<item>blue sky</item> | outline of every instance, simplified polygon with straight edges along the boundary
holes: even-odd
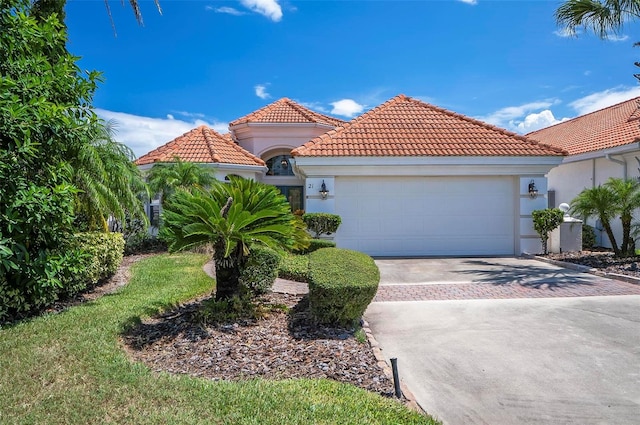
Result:
[[[69,0],[66,9],[70,51],[81,58],[81,68],[102,71],[105,80],[98,90],[94,103],[102,117],[118,121],[118,138],[140,155],[203,123],[225,133],[228,122],[286,96],[317,111],[348,119],[401,93],[523,134],[639,95],[640,86],[632,75],[639,70],[632,63],[640,58],[640,47],[633,48],[639,24],[633,23],[605,41],[585,32],[569,38],[556,26],[553,15],[560,1],[499,1],[495,0],[347,1],[245,0],[235,1],[183,0],[159,0],[164,13],[160,16],[152,1],[141,0],[144,26],[137,25],[129,6],[110,0],[117,33],[113,32],[103,0]]]

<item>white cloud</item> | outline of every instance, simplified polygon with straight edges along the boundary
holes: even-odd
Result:
[[[497,126],[505,128],[511,122],[537,110],[548,108],[553,105],[557,101],[541,101],[537,102],[533,102],[517,106],[506,107],[486,116],[480,117],[478,119]]]
[[[640,86],[630,87],[625,87],[622,86],[611,89],[609,89],[586,96],[569,103],[569,105],[576,111],[578,115],[582,115],[605,108],[612,105],[625,101],[632,98],[640,96]]]
[[[532,113],[526,116],[523,121],[516,123],[512,123],[517,130],[517,132],[525,134],[543,128],[568,120],[568,118],[564,118],[560,120],[556,119],[553,114],[551,110],[547,109],[537,113]]]
[[[229,15],[238,16],[245,15],[245,12],[240,11],[232,7],[229,7],[225,6],[216,8],[212,6],[206,6],[205,9],[211,11],[218,13],[231,14]]]
[[[255,86],[254,87],[256,96],[260,97],[262,99],[267,99],[271,97],[271,95],[267,92],[266,85],[259,84]]]
[[[549,108],[553,105],[558,104],[560,100],[554,99],[532,102],[518,106],[506,107],[486,116],[478,117],[478,119],[502,128],[518,133],[524,134],[533,131],[567,120],[568,118],[557,119]]]
[[[360,113],[364,110],[365,106],[358,103],[351,99],[343,99],[338,101],[330,103],[334,107],[331,111],[332,114],[344,116],[348,117],[352,117]]]
[[[305,107],[319,112],[326,113],[330,113],[330,111],[320,103],[318,102],[304,102],[296,100],[295,99],[296,102]]]
[[[170,114],[167,114],[167,119],[171,120],[175,120],[175,119],[174,115]]]
[[[479,2],[476,0],[458,0],[458,1],[471,5],[475,5]]]
[[[270,19],[275,22],[279,22],[282,18],[282,9],[277,0],[241,0],[242,5],[249,9],[266,17]]]
[[[629,36],[625,35],[623,35],[619,36],[614,34],[611,34],[606,36],[606,39],[610,41],[616,42],[620,42],[628,40]]]
[[[565,28],[560,29],[553,32],[556,36],[563,38],[573,37],[578,35],[580,32],[577,28],[573,31],[565,27]]]
[[[131,114],[100,109],[95,109],[98,116],[107,121],[114,120],[116,133],[115,138],[118,141],[125,144],[132,149],[137,157],[141,156],[198,126],[202,125],[206,125],[221,133],[228,133],[228,124],[214,121],[210,122],[201,119],[197,119],[189,121],[180,120],[173,118],[154,118],[135,115]]]

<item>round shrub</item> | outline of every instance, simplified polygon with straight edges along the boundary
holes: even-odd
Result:
[[[315,234],[314,238],[318,238],[324,234],[329,235],[336,232],[341,223],[341,217],[338,215],[326,213],[305,213],[302,218],[308,229]]]
[[[310,270],[309,293],[310,310],[315,322],[326,324],[335,324],[341,326],[352,326],[357,323],[376,293],[380,278],[379,270],[371,257],[363,253],[344,249],[332,248],[324,248],[314,252],[309,255]]]
[[[245,264],[241,267],[240,284],[245,286],[250,291],[253,296],[264,294],[271,288],[278,275],[278,270],[281,258],[278,253],[272,249],[264,247],[258,246],[252,248],[248,259]]]

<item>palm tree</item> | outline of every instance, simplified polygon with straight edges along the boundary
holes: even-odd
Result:
[[[163,206],[178,188],[187,189],[194,187],[205,187],[211,184],[216,180],[212,170],[202,165],[183,161],[179,158],[175,157],[174,162],[155,164],[149,171],[147,175],[147,181],[149,186],[149,190],[152,195],[160,194],[161,198],[161,202]]]
[[[640,18],[640,0],[568,0],[558,7],[555,13],[557,24],[567,29],[570,33],[575,33],[577,27],[583,26],[592,30],[601,38],[606,38],[611,33],[617,33],[622,27],[625,22]]]
[[[571,202],[571,211],[584,219],[591,217],[595,217],[601,221],[602,225],[608,236],[616,256],[635,255],[634,244],[631,236],[633,212],[640,207],[640,184],[634,180],[627,180],[616,178],[610,178],[604,185],[584,190]],[[618,246],[611,227],[611,221],[620,215],[622,224],[623,236],[622,245]]]
[[[143,204],[140,198],[140,194],[146,191],[146,186],[138,169],[132,162],[135,158],[134,153],[125,145],[113,140],[113,122],[106,123],[99,120],[94,130],[94,137],[82,145],[76,155],[68,161],[73,169],[72,182],[79,191],[76,197],[75,209],[76,215],[83,219],[89,230],[106,230],[106,220],[110,216],[123,223],[127,215],[146,221]]]
[[[33,0],[30,13],[38,18],[43,19],[54,13],[58,14],[59,19],[62,23],[65,17],[64,10],[64,5],[66,4],[66,0]],[[129,0],[129,3],[134,13],[135,18],[139,25],[143,25],[143,19],[138,0]],[[112,15],[109,0],[104,0],[104,1],[108,16],[115,34],[115,24]],[[162,10],[160,5],[159,0],[153,0],[159,13],[162,14]],[[124,5],[124,0],[122,2]]]
[[[184,250],[211,243],[214,249],[214,260],[216,272],[216,300],[229,299],[239,293],[241,269],[251,252],[252,245],[262,245],[276,249],[291,249],[302,248],[309,245],[309,235],[304,231],[305,227],[300,217],[293,215],[287,200],[276,187],[238,177],[231,177],[230,183],[216,182],[209,191],[198,187],[191,191],[179,189],[166,205],[163,215],[163,225],[160,236],[167,241],[171,251]]]
[[[611,228],[611,221],[617,216],[617,208],[614,207],[617,203],[615,193],[608,187],[599,185],[599,186],[583,190],[571,203],[571,213],[575,214],[583,219],[594,217],[600,220],[605,231],[611,243],[613,249],[616,256],[620,256],[620,251]]]
[[[623,256],[631,256],[635,255],[635,250],[633,241],[631,237],[633,213],[636,209],[640,208],[640,184],[635,180],[628,180],[617,178],[611,178],[604,184],[615,194],[617,202],[617,211],[620,215],[622,225],[623,237],[622,244],[620,250]]]

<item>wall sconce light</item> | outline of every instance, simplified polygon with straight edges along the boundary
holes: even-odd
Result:
[[[528,192],[531,199],[533,199],[537,198],[538,192],[538,190],[535,185],[535,181],[532,179],[528,185]]]
[[[289,163],[286,158],[283,158],[280,163],[282,168],[284,169],[288,169],[289,165]]]
[[[322,199],[326,199],[328,195],[329,192],[327,188],[324,180],[323,179],[321,186],[321,188],[319,192],[321,196]]]

